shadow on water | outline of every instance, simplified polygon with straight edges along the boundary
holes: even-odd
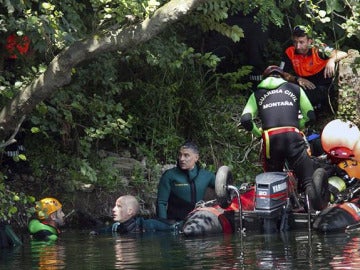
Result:
[[[291,232],[283,234],[263,235],[250,234],[241,236],[240,234],[187,238],[181,235],[175,235],[168,233],[149,233],[129,236],[109,235],[90,236],[86,231],[65,231],[59,241],[53,244],[47,244],[26,240],[22,246],[12,249],[0,251],[0,269],[157,269],[303,269],[360,269],[360,233],[348,234],[343,233],[326,235],[304,232]]]

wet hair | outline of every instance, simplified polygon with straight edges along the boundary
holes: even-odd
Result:
[[[312,30],[310,26],[298,25],[293,28],[293,33],[291,34],[295,37],[303,37],[307,36],[309,38],[313,37],[312,36]]]
[[[191,141],[187,141],[181,145],[180,148],[180,149],[184,148],[186,149],[190,149],[197,154],[199,154],[199,150],[197,145],[193,142]]]

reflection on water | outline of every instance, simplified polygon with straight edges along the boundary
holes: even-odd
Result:
[[[155,233],[130,236],[108,235],[89,236],[88,232],[68,231],[62,234],[59,241],[51,245],[24,240],[24,245],[13,250],[0,250],[0,269],[140,269],[262,269],[360,269],[360,233],[348,234],[343,233],[326,235],[304,232],[295,232],[283,234],[265,235],[250,235],[241,236],[240,234],[193,238],[186,238],[181,235],[174,235],[170,233]]]
[[[44,269],[65,269],[66,264],[65,263],[65,248],[62,243],[58,243],[50,242],[50,243],[35,241],[31,241],[30,244],[31,259],[32,263],[31,263],[34,268],[43,270]]]
[[[354,236],[356,237],[351,238],[342,249],[342,251],[339,255],[335,255],[330,263],[331,267],[334,269],[360,269],[360,259],[359,255],[360,251],[360,237],[358,236]]]

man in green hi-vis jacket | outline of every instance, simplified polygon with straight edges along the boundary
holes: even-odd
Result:
[[[197,145],[192,142],[186,142],[180,147],[177,162],[177,166],[164,172],[161,178],[158,186],[157,205],[157,214],[160,219],[164,219],[176,221],[184,220],[188,213],[195,208],[196,203],[204,199],[205,194],[208,187],[215,188],[215,174],[200,167],[198,162],[199,158],[199,151]]]
[[[313,107],[310,102],[303,89],[297,85],[289,82],[284,79],[287,75],[282,69],[277,66],[270,66],[264,70],[263,79],[249,99],[243,111],[241,118],[241,124],[246,130],[251,131],[256,136],[262,136],[263,150],[264,171],[273,171],[282,172],[286,161],[297,177],[300,183],[301,191],[305,191],[308,195],[312,206],[315,210],[321,210],[326,207],[329,200],[329,192],[327,186],[327,176],[323,168],[316,169],[320,165],[316,165],[307,152],[307,147],[304,135],[301,131],[305,126],[306,123],[315,121],[315,115]],[[253,120],[259,115],[261,122],[261,127],[258,127]],[[323,183],[322,189],[318,189],[316,183]]]

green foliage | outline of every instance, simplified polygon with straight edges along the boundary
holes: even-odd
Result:
[[[333,0],[319,1],[315,2],[306,0],[301,0],[299,5],[305,7],[306,11],[306,17],[315,25],[319,25],[316,23],[326,24],[319,28],[323,29],[327,27],[331,28],[333,34],[336,34],[336,37],[342,37],[344,34],[349,38],[353,36],[360,37],[360,24],[359,17],[360,5],[359,1],[355,0],[349,1]],[[339,30],[338,26],[342,27]]]
[[[134,155],[145,156],[150,163],[174,163],[179,145],[187,138],[200,142],[204,148],[202,160],[215,172],[218,165],[234,162],[231,147],[242,149],[244,142],[242,138],[237,138],[237,124],[231,117],[242,110],[237,103],[240,91],[247,90],[252,86],[241,83],[243,77],[250,73],[251,67],[239,68],[236,72],[222,75],[214,73],[215,68],[220,60],[216,55],[209,53],[201,54],[179,40],[170,31],[125,55],[112,54],[104,56],[90,62],[76,70],[73,84],[59,92],[50,100],[38,106],[37,113],[32,115],[32,125],[47,136],[52,137],[57,133],[61,136],[62,147],[73,154],[73,162],[66,162],[66,156],[60,155],[59,149],[50,151],[59,155],[52,154],[61,165],[55,169],[66,168],[72,180],[90,182],[110,188],[122,185],[122,179],[111,168],[111,159],[99,160],[95,154],[98,149],[106,149],[116,152],[118,147],[125,146],[135,149]],[[136,187],[136,179],[146,183],[139,173],[131,182]],[[219,122],[222,126],[218,128],[224,133],[212,135]],[[222,144],[228,145],[228,151],[222,154]],[[209,143],[213,148],[210,153],[206,147]],[[227,105],[222,101],[224,95],[229,95],[226,99]],[[225,114],[218,114],[225,109],[231,110]],[[226,143],[233,140],[234,144]],[[238,146],[239,141],[242,145]]]
[[[148,1],[148,0],[129,1],[125,0],[105,0],[107,1],[99,0],[92,0],[91,2],[93,10],[96,11],[96,15],[99,21],[98,24],[101,28],[107,27],[116,24],[122,25],[145,19],[145,18],[149,16],[159,7],[161,3],[157,1],[153,0]]]
[[[85,5],[77,1],[67,0],[66,1],[56,2],[21,1],[5,1],[6,5],[6,9],[4,11],[4,16],[6,19],[6,24],[3,28],[4,32],[10,33],[21,30],[22,31],[31,38],[33,47],[37,52],[54,53],[55,51],[63,48],[71,42],[79,38],[80,32],[86,29],[81,18],[81,13],[85,11]]]
[[[228,11],[229,7],[225,3],[223,0],[222,2],[216,1],[209,1],[199,8],[199,11],[203,13],[204,16],[198,16],[194,15],[189,19],[191,23],[195,25],[199,25],[205,31],[215,30],[215,31],[219,32],[233,40],[235,43],[245,36],[244,35],[243,31],[240,27],[236,25],[230,26],[221,22],[228,18]]]
[[[35,199],[33,196],[29,196],[22,192],[17,192],[11,191],[5,183],[5,176],[0,173],[0,220],[6,221],[10,220],[14,220],[20,222],[25,220],[25,225],[27,220],[35,211],[34,205]]]
[[[132,82],[122,82],[118,83],[116,66],[118,59],[109,55],[105,55],[92,62],[87,64],[87,69],[80,68],[76,71],[75,76],[76,83],[59,92],[49,101],[38,106],[37,113],[32,115],[31,120],[33,125],[46,134],[50,132],[58,132],[62,137],[63,144],[77,153],[86,158],[90,150],[91,144],[96,143],[100,140],[109,140],[115,145],[128,136],[133,120],[131,115],[125,113],[122,105],[119,99],[119,93],[125,90],[131,90],[132,86]]]
[[[244,36],[244,31],[239,25],[229,25],[225,23],[229,16],[229,15],[240,14],[247,16],[251,14],[253,17],[255,22],[260,22],[265,30],[272,22],[275,25],[279,26],[283,25],[283,15],[281,11],[278,7],[275,1],[262,0],[250,1],[238,1],[232,0],[222,1],[212,0],[206,2],[198,8],[196,13],[190,15],[186,22],[190,25],[195,25],[200,27],[204,32],[209,31],[216,31],[229,38],[235,42],[239,42]]]
[[[242,1],[231,0],[221,1],[212,0],[208,1],[198,9],[202,13],[210,17],[213,21],[218,22],[227,19],[229,14],[232,15],[240,13],[246,16],[251,15],[253,16],[255,22],[260,22],[265,29],[271,22],[275,25],[279,26],[283,25],[283,13],[281,9],[285,9],[292,4],[292,1],[283,1],[279,4],[275,1],[262,0]]]
[[[97,178],[96,183],[99,186],[104,187],[110,190],[116,190],[121,188],[125,188],[127,185],[126,180],[119,172],[119,170],[114,169],[114,166],[113,166],[115,159],[114,157],[108,157],[100,160],[99,158],[95,158],[91,163],[94,168],[94,163],[93,161],[97,160],[98,164],[100,165],[95,168],[101,173],[97,174]]]
[[[204,32],[216,31],[238,43],[243,42],[244,30],[239,25],[226,25],[228,17],[237,14],[251,17],[265,28],[275,30],[264,54],[271,65],[278,62],[284,45],[283,41],[289,38],[277,33],[285,25],[293,26],[298,24],[311,25],[324,42],[330,41],[346,43],[345,36],[359,38],[359,2],[354,0],[343,3],[339,0],[309,1],[227,0],[223,1],[209,0],[160,35],[145,44],[120,52],[104,54],[73,69],[72,83],[38,105],[36,111],[29,115],[29,143],[26,158],[31,163],[35,179],[31,186],[41,195],[75,191],[77,182],[91,183],[102,189],[136,190],[141,198],[149,198],[155,191],[161,172],[161,164],[175,164],[178,147],[185,139],[192,139],[199,144],[201,151],[201,162],[203,166],[215,172],[220,165],[227,165],[231,167],[238,183],[253,181],[255,175],[261,171],[259,160],[260,143],[239,126],[239,118],[252,86],[246,79],[252,68],[235,58],[233,64],[237,66],[235,72],[220,74],[216,71],[221,59],[212,52],[203,52]],[[58,52],[75,41],[83,39],[99,31],[128,25],[139,22],[152,15],[156,8],[169,1],[92,0],[87,2],[74,0],[42,2],[36,1],[0,1],[1,5],[0,30],[2,42],[9,33],[17,32],[28,35],[32,41],[32,55],[18,59],[14,70],[4,70],[0,77],[0,100],[2,107],[36,77],[43,73],[47,65]],[[129,178],[125,179],[114,166],[114,157],[99,157],[99,150],[119,153],[124,149],[129,150],[132,157],[146,160],[147,168],[137,167]],[[24,212],[14,199],[16,194],[20,197],[19,202],[33,203],[25,195],[11,191],[3,184],[0,189],[4,205],[1,218],[13,217],[15,211]],[[339,106],[342,114],[348,112],[348,108]]]

